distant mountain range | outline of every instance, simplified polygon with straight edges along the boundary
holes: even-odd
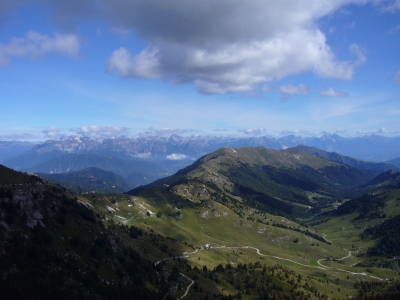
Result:
[[[383,172],[394,169],[400,170],[400,169],[393,164],[389,163],[391,161],[378,163],[374,162],[369,162],[357,159],[347,156],[345,156],[336,152],[329,152],[319,149],[315,147],[312,147],[301,145],[296,147],[300,150],[328,160],[348,165],[361,170],[367,169],[376,171]]]
[[[0,142],[0,158],[7,167],[22,171],[51,174],[73,172],[93,167],[109,171],[121,176],[135,186],[147,184],[157,179],[171,175],[190,164],[197,159],[220,148],[263,147],[280,150],[298,146],[302,151],[333,161],[346,164],[358,169],[366,169],[381,172],[393,169],[400,170],[400,137],[389,138],[380,136],[368,136],[353,138],[344,138],[337,135],[330,135],[326,134],[321,137],[303,137],[289,136],[278,138],[266,136],[260,137],[238,138],[202,136],[185,137],[174,135],[168,138],[160,137],[148,137],[132,138],[124,137],[99,141],[87,138],[72,137],[66,140],[49,140],[43,143],[35,145],[31,143],[17,142]]]
[[[8,141],[0,141],[0,162],[4,161],[6,159],[12,158],[12,157],[20,154],[24,152],[28,151],[33,148],[36,144],[32,142],[9,141]]]
[[[212,152],[222,147],[236,148],[245,146],[254,147],[262,146],[273,149],[282,149],[304,145],[330,152],[335,152],[363,160],[380,162],[400,158],[400,137],[386,137],[374,135],[358,137],[344,137],[334,134],[326,134],[320,137],[300,137],[292,135],[278,138],[268,136],[256,137],[243,137],[237,138],[227,137],[199,136],[185,137],[174,135],[168,138],[162,137],[145,137],[133,138],[123,137],[112,139],[106,139],[101,142],[87,138],[74,137],[66,140],[50,140],[34,146],[28,143],[16,142],[0,142],[0,159],[3,159],[5,164],[17,169],[29,167],[66,153],[92,153],[109,155],[121,158],[154,158],[175,160],[179,159],[198,158],[205,154]],[[11,159],[4,159],[13,155]]]
[[[134,185],[124,178],[110,171],[105,171],[99,168],[91,167],[79,171],[57,174],[36,173],[52,182],[58,183],[63,186],[74,192],[82,194],[83,193],[122,193],[134,188]]]

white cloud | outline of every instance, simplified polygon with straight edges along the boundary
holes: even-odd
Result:
[[[333,88],[328,88],[330,89],[321,90],[319,94],[322,97],[344,97],[348,96],[348,94],[337,90]]]
[[[152,154],[151,152],[146,152],[144,153],[138,153],[135,155],[134,156],[134,157],[143,158],[150,158]]]
[[[330,130],[327,130],[322,132],[322,134],[343,134],[347,132],[347,130],[341,129],[334,129]]]
[[[295,86],[290,84],[288,85],[282,86],[277,89],[277,91],[282,92],[280,93],[291,95],[298,94],[305,95],[309,94],[309,89],[307,88],[302,84],[298,85],[300,86]]]
[[[49,127],[49,128],[42,130],[42,134],[43,132],[46,138],[51,138],[53,139],[59,135],[60,131],[57,127]]]
[[[394,82],[399,85],[400,85],[400,70],[398,70],[395,74],[394,78]]]
[[[187,156],[183,154],[178,154],[174,153],[170,155],[168,155],[165,157],[169,160],[181,160],[189,158]]]
[[[78,54],[80,47],[79,39],[75,35],[69,34],[57,34],[53,37],[41,34],[35,31],[29,31],[24,38],[12,38],[8,44],[0,44],[0,66],[4,66],[10,63],[12,57],[28,57],[32,59],[37,59],[48,53],[54,52],[55,53],[73,56]]]
[[[223,132],[224,131],[229,131],[227,129],[223,128],[215,128],[217,129],[213,129],[213,131]]]
[[[109,126],[84,126],[80,127],[75,127],[70,129],[70,131],[74,132],[82,137],[86,137],[94,139],[98,139],[115,138],[126,135],[129,131],[130,129],[131,128],[114,126],[115,127]]]
[[[282,95],[282,101],[286,101],[289,100],[292,95],[308,95],[310,91],[307,87],[302,84],[295,86],[291,84],[278,87],[279,88],[271,88],[266,84],[262,86],[261,90],[265,92],[274,92],[281,93]]]
[[[158,136],[169,137],[173,135],[178,135],[190,132],[192,132],[195,130],[182,129],[164,128],[158,129],[151,127],[145,131],[141,133],[139,133],[139,136],[145,137],[146,136]]]
[[[265,134],[267,132],[266,129],[262,128],[251,128],[247,129],[238,130],[238,132],[241,132],[247,135],[251,135],[255,136]]]
[[[132,53],[127,49],[122,47],[114,51],[106,62],[106,70],[122,77],[144,78],[148,79],[159,78],[175,83],[190,83],[195,85],[199,92],[206,94],[219,94],[249,91],[257,88],[259,84],[306,72],[312,72],[318,76],[340,79],[352,79],[355,69],[367,60],[362,50],[354,43],[349,48],[355,58],[351,61],[344,61],[337,58],[327,43],[325,35],[318,27],[318,19],[328,15],[349,4],[364,4],[365,0],[303,0],[264,1],[252,0],[245,1],[237,0],[217,0],[205,3],[201,1],[161,0],[148,1],[144,0],[135,0],[131,1],[117,0],[112,2],[103,1],[103,14],[115,27],[127,30],[134,30],[138,37],[148,42],[149,46],[139,53]]]
[[[308,95],[310,91],[309,90],[307,87],[302,84],[295,86],[291,84],[278,87],[279,88],[271,88],[267,85],[269,84],[266,84],[262,86],[262,91],[267,92],[276,92],[281,93],[287,95],[293,95],[297,94],[304,95]]]
[[[385,129],[386,128],[383,128],[375,130],[363,131],[361,130],[356,132],[356,134],[377,134],[388,133],[390,132]]]
[[[117,73],[121,77],[134,77],[150,79],[160,77],[161,74],[159,70],[159,63],[156,57],[157,53],[157,49],[149,49],[147,48],[137,55],[132,57],[127,50],[123,46],[113,52],[111,56],[107,59],[106,64],[106,71],[113,73]]]

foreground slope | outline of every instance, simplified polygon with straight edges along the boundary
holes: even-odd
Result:
[[[79,298],[102,299],[120,298],[127,299],[134,293],[141,299],[162,299],[164,287],[158,277],[157,272],[153,264],[141,258],[137,251],[130,247],[120,234],[105,228],[102,223],[97,221],[92,211],[83,203],[79,203],[74,195],[65,189],[49,183],[38,177],[17,172],[0,166],[0,285],[0,299],[75,299]]]

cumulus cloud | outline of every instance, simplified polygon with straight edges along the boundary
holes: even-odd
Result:
[[[400,70],[398,70],[395,74],[394,78],[394,82],[399,85],[400,85]]]
[[[337,90],[333,88],[328,88],[330,89],[321,90],[319,94],[322,97],[344,97],[348,96],[348,94]]]
[[[25,37],[19,38],[14,37],[8,44],[0,44],[0,66],[4,66],[10,63],[12,57],[28,57],[32,59],[37,59],[48,53],[54,53],[72,56],[77,55],[80,48],[80,44],[78,39],[75,35],[69,34],[57,34],[53,37],[41,34],[35,31],[29,31]]]
[[[106,71],[125,78],[163,79],[175,84],[194,84],[199,92],[206,94],[221,94],[256,90],[261,84],[281,79],[288,76],[311,72],[318,76],[339,79],[351,79],[355,71],[366,59],[363,50],[356,44],[349,45],[349,52],[353,54],[352,60],[338,58],[328,44],[325,34],[318,26],[318,20],[350,4],[381,3],[377,0],[284,0],[280,1],[268,0],[216,0],[212,1],[158,0],[149,1],[145,0],[76,0],[66,1],[40,0],[40,3],[48,5],[53,13],[51,18],[65,29],[70,30],[79,19],[99,19],[122,32],[135,32],[135,36],[147,43],[147,47],[138,52],[123,46],[111,53],[105,63]],[[57,35],[53,38],[35,33],[40,38],[23,37],[0,47],[0,64],[6,65],[13,56],[39,57],[48,52],[56,52],[70,55],[79,51],[79,42],[75,35]],[[395,11],[400,4],[398,0],[386,5],[387,11]],[[3,4],[8,12],[11,8],[10,1],[0,0],[0,12]],[[18,51],[10,51],[14,46]],[[53,45],[48,48],[41,45]]]
[[[51,138],[53,139],[59,135],[60,131],[57,127],[49,127],[49,128],[42,130],[42,132],[45,136],[47,138]]]
[[[164,128],[158,129],[151,127],[141,133],[139,133],[139,136],[145,137],[146,136],[158,136],[169,137],[173,135],[177,135],[186,133],[195,131],[191,129],[182,129]]]
[[[377,134],[388,133],[390,132],[385,129],[387,128],[382,128],[375,130],[363,131],[361,130],[356,132],[356,134]]]
[[[248,129],[242,129],[237,131],[240,132],[241,132],[245,134],[246,135],[250,135],[255,136],[265,134],[267,132],[266,129],[262,128],[250,128]]]
[[[86,137],[94,139],[98,139],[115,138],[126,135],[129,131],[130,129],[131,128],[114,126],[115,127],[107,126],[84,126],[80,127],[75,127],[70,129],[70,131],[74,132],[78,135],[82,137]]]
[[[112,2],[102,1],[105,17],[116,27],[135,31],[138,36],[148,42],[148,46],[139,53],[133,53],[123,47],[115,50],[107,60],[105,66],[106,70],[121,77],[146,78],[146,79],[159,78],[168,80],[174,83],[190,83],[195,85],[199,92],[206,94],[219,94],[249,91],[257,88],[259,84],[306,72],[312,72],[318,76],[341,79],[351,79],[355,71],[366,59],[362,50],[355,44],[349,45],[349,51],[354,54],[354,59],[350,61],[337,58],[326,41],[325,35],[318,27],[318,19],[334,12],[343,6],[354,3],[365,3],[365,0],[305,0],[265,1],[217,0],[209,2],[173,0],[169,1],[157,0],[153,1],[139,0],[128,1],[117,0]]]
[[[178,154],[174,153],[170,155],[168,155],[165,157],[169,160],[181,160],[186,159],[189,157],[183,154]]]

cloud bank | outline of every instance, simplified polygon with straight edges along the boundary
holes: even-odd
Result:
[[[267,130],[263,128],[250,128],[246,129],[242,129],[237,131],[240,132],[241,132],[246,135],[250,135],[254,136],[266,134],[267,132]]]
[[[126,127],[110,126],[84,126],[80,127],[75,127],[70,129],[70,131],[82,137],[85,137],[95,139],[100,139],[115,138],[126,135],[130,130],[131,129]]]
[[[105,68],[109,72],[125,78],[165,79],[175,83],[193,83],[202,94],[221,94],[254,90],[262,83],[278,80],[290,75],[311,72],[318,76],[340,79],[351,79],[357,67],[367,59],[357,44],[349,44],[349,52],[353,53],[354,60],[341,60],[336,57],[327,42],[325,34],[318,28],[317,22],[319,18],[326,16],[349,4],[363,4],[368,1],[358,0],[298,0],[267,1],[251,0],[247,1],[235,0],[218,0],[206,2],[175,0],[168,1],[158,0],[151,1],[141,0],[126,1],[117,0],[110,3],[103,3],[107,11],[106,16],[112,23],[121,28],[134,30],[139,37],[148,42],[148,46],[139,53],[133,53],[125,47],[117,48],[106,61]]]

